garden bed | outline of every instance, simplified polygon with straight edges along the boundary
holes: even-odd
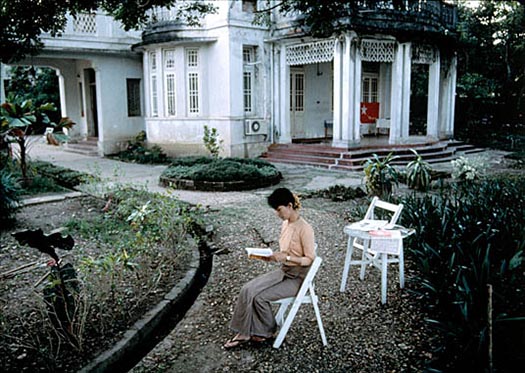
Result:
[[[206,157],[182,157],[174,161],[162,174],[159,181],[160,185],[167,187],[172,187],[177,189],[224,192],[231,191],[241,191],[266,187],[278,184],[282,178],[282,176],[275,166],[265,161],[254,159],[226,158],[222,159],[217,159]]]

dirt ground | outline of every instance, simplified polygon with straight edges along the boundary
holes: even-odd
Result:
[[[342,232],[346,222],[357,219],[355,202],[333,202],[324,199],[310,198],[303,201],[303,217],[315,223],[319,254],[325,259],[316,284],[329,345],[323,349],[312,311],[307,306],[301,309],[281,349],[276,351],[269,347],[249,346],[243,350],[225,351],[221,346],[231,335],[228,325],[236,295],[246,281],[270,269],[270,264],[247,262],[241,248],[266,243],[275,248],[280,223],[266,204],[263,194],[246,192],[245,202],[236,202],[215,210],[209,214],[215,229],[215,245],[218,253],[214,257],[213,271],[207,285],[187,315],[171,333],[134,368],[132,372],[240,372],[244,371],[269,372],[390,372],[421,371],[426,362],[433,358],[431,350],[435,338],[424,322],[424,316],[412,293],[411,279],[414,275],[408,256],[406,272],[407,284],[403,291],[398,288],[396,269],[389,271],[388,304],[383,306],[380,302],[380,283],[378,271],[369,270],[364,282],[359,280],[355,269],[351,270],[346,293],[340,293],[339,289],[346,239]],[[61,226],[72,217],[89,219],[99,213],[105,202],[88,198],[78,198],[64,201],[26,207],[18,213],[16,225],[0,232],[0,273],[30,262],[38,261],[42,265],[29,272],[16,277],[16,289],[12,280],[0,280],[0,331],[5,330],[6,316],[14,313],[33,296],[35,282],[46,273],[45,258],[34,249],[18,247],[9,233],[23,228],[38,227],[48,232]],[[25,371],[54,371],[46,366],[36,366],[31,356],[38,341],[32,341],[29,347],[20,340],[6,340],[3,335],[0,339],[0,371],[11,371],[23,367]],[[493,154],[486,159],[492,172],[524,173],[509,166],[513,163]],[[101,350],[112,344],[111,338],[104,338],[95,348]],[[89,247],[90,243],[79,240],[77,246]],[[56,371],[76,371],[64,366]]]

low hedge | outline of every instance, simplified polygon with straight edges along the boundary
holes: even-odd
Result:
[[[281,180],[282,176],[278,169],[273,165],[265,161],[258,159],[228,158],[221,158],[217,159],[206,157],[182,157],[174,160],[171,164],[162,174],[160,178],[161,185],[166,186],[172,186],[181,189],[217,191],[245,190],[259,188],[277,184]]]
[[[52,178],[57,184],[61,186],[69,189],[73,189],[80,184],[84,182],[90,178],[90,175],[85,173],[54,165],[50,163],[41,161],[31,161],[31,167],[35,169],[38,174]]]

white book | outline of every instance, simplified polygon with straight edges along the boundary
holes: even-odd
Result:
[[[273,253],[272,249],[266,248],[245,248],[246,251],[249,258],[256,259],[264,259],[270,257]]]

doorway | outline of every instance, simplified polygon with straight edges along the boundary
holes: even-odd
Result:
[[[96,77],[95,70],[91,68],[88,69],[85,69],[85,74],[86,84],[88,88],[87,97],[87,109],[88,107],[87,116],[87,133],[88,137],[99,137],[98,122],[97,95],[96,84]]]
[[[292,139],[302,138],[305,136],[304,121],[305,88],[305,75],[303,67],[295,67],[290,69],[290,126]]]

